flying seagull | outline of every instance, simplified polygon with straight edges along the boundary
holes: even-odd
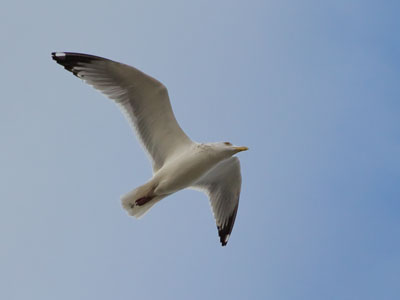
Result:
[[[153,177],[147,182],[121,197],[123,207],[130,215],[138,218],[145,214],[152,206],[162,199],[184,188],[191,188],[203,191],[209,196],[219,235],[222,246],[226,245],[233,228],[238,208],[241,185],[241,176],[239,159],[232,156],[249,148],[235,146],[228,142],[206,143],[197,143],[192,141],[181,128],[175,119],[170,102],[167,89],[162,83],[133,67],[97,56],[77,53],[63,52],[53,52],[52,58],[66,69],[112,99],[121,109],[134,129],[144,148],[152,159]]]

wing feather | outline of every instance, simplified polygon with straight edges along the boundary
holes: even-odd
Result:
[[[227,243],[233,228],[237,213],[239,202],[241,186],[240,160],[236,157],[232,157],[221,162],[198,181],[193,187],[193,188],[202,190],[209,196],[211,205],[218,230],[219,235],[222,246],[225,246]]]
[[[170,102],[167,89],[162,83],[133,67],[107,59],[101,57],[84,54],[67,52],[59,52],[57,53],[52,53],[52,58],[66,69],[115,101],[118,105],[136,132],[139,139],[144,147],[150,155],[153,161],[153,170],[154,172],[160,168],[168,158],[172,156],[183,147],[189,146],[192,142],[180,127],[175,118]]]

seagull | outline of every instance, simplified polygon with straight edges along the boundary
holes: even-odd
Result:
[[[216,223],[221,244],[225,247],[231,234],[237,214],[242,180],[239,159],[234,155],[249,148],[233,145],[229,142],[199,143],[192,141],[181,128],[175,118],[169,98],[167,89],[162,83],[131,66],[100,57],[86,54],[67,52],[52,52],[52,59],[76,76],[106,95],[118,105],[130,123],[143,147],[147,152],[152,162],[153,176],[149,181],[121,197],[123,207],[129,215],[139,218],[158,202],[162,199],[182,189],[191,188],[205,192],[209,198]]]

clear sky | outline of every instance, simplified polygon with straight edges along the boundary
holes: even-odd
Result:
[[[9,300],[168,299],[272,299],[277,300],[400,299],[400,34],[400,1],[153,1],[6,1],[0,11],[1,56],[0,145],[0,298]],[[220,247],[216,228],[206,196],[195,191],[182,191],[162,201],[139,221],[127,216],[121,207],[119,197],[149,179],[151,172],[150,164],[126,121],[112,102],[55,64],[50,57],[51,51],[72,51],[99,55],[135,66],[167,85],[177,119],[189,136],[195,141],[226,141],[250,147],[250,151],[239,154],[242,166],[243,185],[237,220],[227,247]]]

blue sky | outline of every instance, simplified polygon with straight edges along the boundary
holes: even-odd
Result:
[[[1,137],[0,174],[0,299],[275,299],[399,299],[400,295],[400,81],[399,1],[86,1],[59,1],[18,2],[6,1],[0,13],[2,99],[0,103],[0,133]],[[167,87],[177,119],[189,136],[196,141],[228,141],[249,147],[250,151],[240,154],[243,182],[240,206],[235,226],[227,248],[220,246],[215,225],[206,196],[194,191],[182,191],[162,201],[139,221],[128,217],[121,208],[119,197],[147,180],[151,175],[150,164],[128,125],[113,103],[54,63],[49,56],[52,51],[72,51],[99,55],[133,65],[163,82]]]

